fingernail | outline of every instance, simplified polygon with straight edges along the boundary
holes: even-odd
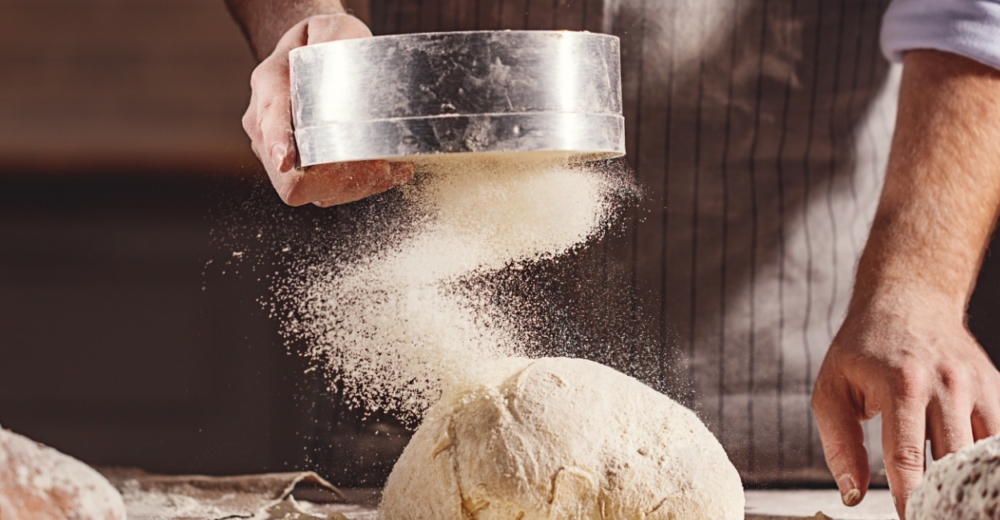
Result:
[[[271,156],[272,164],[280,171],[284,171],[283,164],[285,157],[287,153],[287,148],[281,144],[277,144],[272,147],[270,152]]]
[[[857,505],[861,497],[861,493],[852,477],[846,474],[840,476],[837,480],[841,492],[843,504],[849,507]]]

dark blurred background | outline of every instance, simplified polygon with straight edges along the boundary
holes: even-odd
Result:
[[[0,0],[0,424],[93,464],[135,466],[156,472],[225,474],[315,468],[344,485],[365,485],[385,477],[387,462],[372,466],[376,448],[399,451],[405,439],[385,435],[386,426],[339,408],[319,374],[306,374],[307,363],[288,349],[259,301],[268,299],[269,278],[282,265],[261,245],[240,263],[233,255],[262,225],[272,232],[292,213],[271,193],[239,123],[249,97],[249,76],[255,64],[237,25],[232,21],[222,0]],[[333,218],[315,207],[297,212],[297,223]],[[386,440],[372,445],[375,430]]]
[[[134,466],[157,472],[225,474],[314,468],[343,486],[380,484],[403,442],[390,422],[360,419],[360,413],[343,410],[317,373],[305,373],[308,364],[283,343],[276,324],[258,302],[268,299],[269,276],[282,267],[262,246],[243,262],[234,256],[259,226],[281,236],[281,227],[311,226],[335,214],[314,208],[284,209],[265,182],[240,125],[254,64],[247,46],[221,0],[0,0],[0,424],[94,464]],[[1000,261],[989,256],[970,311],[970,325],[995,358],[1000,350],[1000,330],[994,309],[1000,298]]]

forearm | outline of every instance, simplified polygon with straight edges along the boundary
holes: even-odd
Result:
[[[868,243],[859,263],[853,305],[863,305],[881,297],[893,298],[934,297],[961,316],[972,289],[1000,202],[1000,72],[956,55],[932,51],[912,51],[905,58],[896,128],[885,184]]]
[[[258,61],[262,60],[270,54],[281,37],[292,26],[306,18],[315,15],[341,13],[346,12],[340,0],[294,0],[278,2],[267,0],[225,0],[231,13],[242,28]]]
[[[812,406],[828,462],[846,504],[853,505],[861,499],[870,479],[862,421],[882,415],[882,450],[892,494],[900,518],[906,518],[907,499],[923,478],[927,440],[936,459],[1000,432],[1000,375],[965,326],[965,310],[1000,203],[1000,72],[956,55],[933,51],[912,51],[906,54],[896,127],[885,183],[868,242],[860,261],[850,309],[821,366],[812,395]]]

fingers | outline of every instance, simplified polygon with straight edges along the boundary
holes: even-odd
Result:
[[[324,207],[352,202],[371,195],[383,192],[410,179],[413,174],[413,165],[408,163],[390,163],[386,161],[360,161],[360,162],[324,164],[290,171],[282,186],[276,186],[282,199],[289,205],[296,206],[312,202],[319,206]]]
[[[271,178],[272,182],[276,182],[278,173],[289,170],[296,160],[290,109],[290,93],[287,51],[304,42],[304,21],[286,33],[279,42],[276,50],[255,69],[251,76],[251,99],[243,120],[244,129],[251,140],[253,150],[260,160]]]
[[[257,152],[262,161],[269,161],[271,166],[268,170],[271,175],[287,172],[294,166],[297,155],[292,123],[289,60],[289,51],[304,45],[335,40],[372,36],[370,30],[357,18],[344,14],[312,17],[296,25],[279,40],[274,52],[255,69],[251,79],[254,96],[258,101],[256,112],[260,143]]]
[[[402,184],[408,182],[415,175],[415,169],[413,163],[405,162],[390,162],[390,176],[394,185]]]
[[[954,400],[948,401],[944,398],[935,398],[929,403],[927,411],[927,422],[931,443],[932,454],[935,460],[939,459],[972,444],[974,440],[973,435],[972,423],[970,419],[971,413],[969,408]]]
[[[923,400],[898,394],[883,410],[883,426],[882,439],[887,475],[892,496],[900,518],[905,518],[905,507],[908,497],[921,481],[925,469],[926,407]]]
[[[314,204],[320,207],[328,207],[353,201],[385,191],[395,186],[409,181],[414,175],[414,167],[412,163],[389,162],[387,173],[380,168],[372,170],[361,167],[349,173],[341,169],[337,169],[338,165],[321,165],[316,175],[323,175],[340,176],[339,180],[330,179],[326,180],[317,180],[327,189],[338,190],[335,197],[318,200]],[[350,163],[354,165],[363,165],[366,163]],[[365,175],[370,176],[365,180]]]
[[[242,119],[242,124],[245,131],[250,138],[252,147],[255,154],[260,158],[256,144],[260,139],[260,131],[257,119],[257,98],[256,94],[252,92],[248,108]]]
[[[973,436],[975,441],[1000,434],[1000,388],[997,384],[997,374],[992,374],[988,381],[978,386],[982,389],[982,393],[974,406],[972,414],[972,422]]]
[[[246,118],[252,117],[249,123],[256,131],[248,131],[252,138],[255,151],[264,164],[273,181],[276,174],[287,171],[295,164],[296,152],[292,128],[288,51],[304,43],[304,26],[297,31],[293,28],[279,42],[275,52],[255,69],[251,77],[251,84],[253,91],[251,105]]]
[[[851,507],[860,503],[867,491],[870,479],[867,451],[864,446],[864,435],[860,420],[860,414],[846,389],[825,387],[824,383],[818,382],[816,390],[813,395],[813,408],[827,463],[836,480],[844,504]]]
[[[1000,403],[993,399],[988,399],[973,410],[972,417],[972,427],[974,442],[1000,433]]]
[[[390,168],[386,161],[365,161],[361,162],[324,164],[294,171],[285,185],[278,187],[279,194],[286,203],[292,206],[297,206],[316,201],[322,201],[321,206],[329,206],[356,201],[368,195],[384,191],[393,185],[389,182]]]
[[[310,17],[294,26],[283,35],[272,54],[255,69],[251,78],[252,94],[250,104],[243,119],[244,128],[251,139],[254,152],[261,161],[279,195],[286,204],[295,206],[317,201],[322,206],[346,203],[384,191],[411,178],[414,168],[409,164],[391,164],[385,161],[369,161],[353,163],[320,165],[304,169],[295,169],[297,152],[293,129],[289,69],[289,51],[304,45],[337,40],[369,37],[372,33],[361,21],[351,15],[339,14]]]

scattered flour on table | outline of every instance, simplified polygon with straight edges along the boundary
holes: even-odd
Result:
[[[227,516],[227,512],[212,505],[208,505],[193,497],[181,494],[155,490],[143,490],[136,480],[126,480],[122,485],[122,494],[128,509],[131,518],[142,520],[173,520],[179,518],[219,518]]]
[[[413,184],[403,187],[411,225],[385,236],[373,237],[374,247],[359,258],[333,259],[301,269],[287,300],[295,303],[298,318],[287,324],[289,334],[307,340],[310,355],[328,367],[350,402],[370,410],[385,409],[414,420],[450,388],[460,389],[489,376],[499,366],[524,355],[523,328],[500,313],[489,289],[475,284],[484,275],[506,267],[558,256],[601,234],[612,215],[614,194],[626,181],[593,166],[575,165],[552,159],[504,158],[442,162],[431,165]]]

